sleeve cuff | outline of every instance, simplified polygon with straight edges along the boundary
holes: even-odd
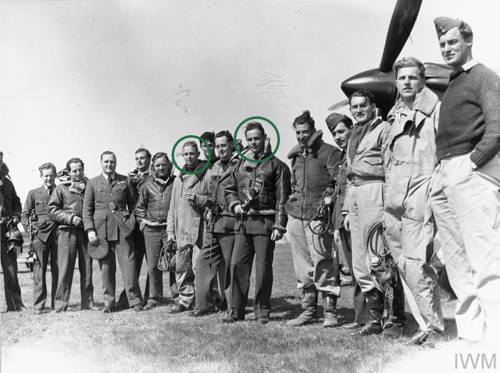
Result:
[[[479,168],[486,164],[490,159],[491,158],[487,156],[478,150],[474,150],[470,155],[470,159],[476,166],[476,168]]]
[[[287,229],[279,224],[274,224],[273,227],[273,229],[275,229],[281,232],[282,233],[286,233],[287,231]]]

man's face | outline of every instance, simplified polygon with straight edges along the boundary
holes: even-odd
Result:
[[[150,165],[150,157],[149,159],[146,152],[139,152],[135,154],[135,158],[137,169],[142,172],[143,172],[147,171]]]
[[[168,176],[171,170],[171,165],[169,161],[164,157],[157,158],[153,165],[153,168],[155,172],[158,176],[163,178]]]
[[[41,176],[40,176],[44,185],[48,187],[53,187],[55,184],[55,180],[56,174],[52,168],[48,168],[50,169],[43,169],[41,172]]]
[[[104,174],[109,175],[115,174],[114,173],[116,168],[116,159],[114,155],[110,154],[106,154],[102,157],[101,162],[101,166]]]
[[[232,142],[229,142],[226,136],[223,136],[215,138],[215,148],[217,152],[217,155],[220,159],[227,160],[230,158],[233,152],[234,151]]]
[[[424,79],[420,76],[419,72],[419,68],[415,66],[411,66],[409,67],[404,67],[399,69],[396,79],[396,85],[399,93],[402,98],[414,99],[417,93],[418,93],[423,89],[424,85]]]
[[[332,132],[332,134],[337,145],[343,150],[345,150],[347,146],[349,139],[351,135],[351,129],[349,129],[343,122],[339,122]]]
[[[369,121],[374,117],[375,104],[370,104],[368,97],[352,97],[350,101],[350,109],[351,113],[355,119],[359,124],[364,124]]]
[[[253,129],[246,132],[246,140],[249,147],[252,152],[256,155],[263,153],[265,145],[265,137],[261,132],[259,129]]]
[[[188,145],[184,147],[183,146],[182,155],[183,157],[187,166],[194,166],[199,157],[200,153],[199,152],[194,146]]]
[[[457,27],[451,29],[439,38],[439,44],[442,56],[445,62],[452,67],[457,68],[461,66],[465,63],[472,58],[471,52],[472,44],[472,38],[466,42]]]
[[[213,142],[209,140],[205,140],[205,141],[209,146],[210,150],[212,159],[214,158],[214,144]],[[206,159],[208,159],[209,151],[209,150],[206,146],[205,143],[201,142],[201,147]]]
[[[296,124],[294,128],[295,128],[295,132],[298,143],[303,147],[306,147],[309,141],[309,140],[314,132],[309,124],[305,123],[303,124]]]
[[[81,162],[73,162],[75,163],[70,163],[69,175],[70,175],[72,181],[77,182],[82,181],[84,173],[84,168]]]

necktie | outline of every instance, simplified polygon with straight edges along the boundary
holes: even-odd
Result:
[[[109,175],[108,180],[109,185],[111,185],[113,181],[113,179],[111,175],[110,177]]]

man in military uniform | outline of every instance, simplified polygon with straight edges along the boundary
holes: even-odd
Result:
[[[150,175],[151,154],[148,149],[142,148],[136,149],[135,156],[136,168],[128,174],[129,180],[134,193],[134,199],[138,200],[140,187],[143,185]],[[139,228],[139,224],[137,224],[132,234],[132,238],[136,261],[137,278],[140,278],[141,268],[146,255],[146,250],[144,234]],[[119,296],[118,305],[119,308],[129,308],[125,288]],[[145,287],[143,301],[143,305],[145,305],[149,296],[149,272],[146,277]]]
[[[272,266],[275,242],[281,239],[286,231],[287,216],[285,210],[285,205],[290,193],[290,172],[286,164],[274,156],[266,160],[271,153],[265,149],[267,136],[261,123],[257,122],[249,122],[245,129],[245,136],[250,150],[246,153],[247,160],[241,159],[235,167],[226,188],[226,198],[229,210],[239,217],[237,221],[237,231],[231,263],[231,297],[230,315],[224,322],[234,322],[244,319],[250,283],[250,278],[254,256],[256,260],[255,267],[256,278],[255,287],[255,317],[262,324],[268,324],[271,307],[270,303],[273,280],[273,271]]]
[[[334,327],[340,325],[336,307],[337,299],[340,295],[340,285],[338,253],[333,241],[333,230],[328,224],[332,212],[334,188],[342,153],[338,148],[326,143],[322,140],[323,131],[316,131],[314,120],[306,110],[302,115],[296,117],[293,124],[298,143],[288,154],[292,167],[292,193],[286,205],[286,210],[288,214],[288,229],[291,246],[297,284],[302,293],[302,302],[303,312],[296,318],[287,322],[288,326],[300,326],[317,322],[318,317],[317,310],[318,292],[322,292],[324,317],[323,327]]]
[[[440,239],[449,280],[457,296],[455,318],[459,337],[469,340],[480,340],[484,337],[497,344],[500,331],[500,235],[500,211],[500,77],[472,57],[473,33],[470,26],[462,20],[444,17],[434,19],[442,57],[453,70],[447,90],[443,93],[436,139],[436,152],[438,164],[432,177],[430,200]]]
[[[17,226],[21,219],[21,203],[13,184],[9,176],[9,170],[7,166],[3,161],[3,153],[0,151],[0,241],[1,263],[4,280],[4,284],[5,298],[7,306],[7,311],[20,311],[25,309],[21,296],[21,292],[18,280],[17,253],[15,248],[9,242],[9,229]]]
[[[87,233],[90,244],[99,245],[99,239],[107,240],[109,252],[105,258],[99,260],[104,290],[105,313],[111,312],[115,309],[116,267],[116,259],[118,262],[124,282],[129,305],[137,311],[141,311],[141,293],[136,270],[135,255],[131,235],[135,226],[135,220],[132,213],[136,202],[133,190],[127,177],[116,173],[116,155],[110,151],[105,151],[101,156],[102,174],[88,181],[86,186],[83,204],[83,214],[84,228]]]
[[[50,259],[51,275],[51,299],[50,306],[53,310],[55,305],[54,301],[56,293],[58,277],[57,248],[57,239],[56,235],[57,227],[49,217],[48,204],[51,194],[55,188],[56,168],[52,163],[44,163],[39,167],[40,177],[43,185],[30,191],[27,196],[22,214],[22,220],[25,227],[31,234],[31,249],[36,257],[33,267],[33,307],[36,312],[42,312],[45,306],[47,295],[46,277],[47,267]]]

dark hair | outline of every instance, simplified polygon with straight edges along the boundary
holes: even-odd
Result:
[[[207,142],[215,143],[215,133],[212,131],[205,131],[200,137]],[[200,144],[201,146],[202,142],[200,139]]]
[[[266,134],[263,127],[261,123],[253,121],[247,124],[245,128],[245,135],[246,135],[248,131],[254,130],[256,129],[260,131],[262,136],[266,137]]]
[[[40,175],[42,175],[42,171],[47,169],[51,169],[55,172],[53,173],[57,173],[56,167],[52,163],[48,162],[41,165],[40,165],[38,169],[39,169]]]
[[[355,97],[363,97],[367,98],[370,104],[373,104],[374,102],[374,96],[370,91],[366,90],[359,90],[355,92],[349,97],[349,104],[351,104],[352,98]]]
[[[167,154],[168,153],[162,152],[159,152],[155,153],[152,159],[151,165],[152,164],[153,166],[156,161],[157,160],[163,157],[165,157],[167,161],[169,164],[171,163]]]
[[[198,151],[199,151],[197,143],[194,141],[188,141],[183,144],[182,149],[183,149],[188,146],[191,146],[195,148],[197,152]]]
[[[228,130],[224,130],[217,132],[215,135],[215,139],[218,138],[222,137],[226,137],[226,138],[229,143],[233,143],[233,137],[230,131]]]
[[[141,153],[146,153],[146,155],[147,159],[151,159],[151,154],[149,150],[145,148],[140,148],[136,150],[134,154]]]
[[[115,159],[116,161],[116,156],[114,152],[107,150],[105,151],[101,154],[100,159],[102,160],[105,155],[113,155],[113,156]]]
[[[396,61],[393,65],[393,69],[395,78],[397,79],[398,72],[401,68],[410,67],[417,67],[419,70],[419,74],[422,79],[425,79],[425,68],[422,62],[416,58],[414,57],[404,57],[399,60]]]
[[[347,129],[351,129],[353,126],[353,122],[350,117],[346,116],[334,126],[331,129],[331,131],[335,130],[336,127],[341,123],[343,123],[346,127]]]
[[[293,127],[294,127],[299,124],[308,124],[311,130],[314,130],[315,128],[315,123],[314,119],[310,116],[310,112],[308,110],[304,110],[302,114],[295,118],[294,122],[293,123]]]
[[[68,173],[71,169],[70,168],[70,164],[75,163],[81,163],[83,169],[84,167],[84,162],[79,158],[76,157],[69,159],[66,164],[66,168],[68,171]]]

